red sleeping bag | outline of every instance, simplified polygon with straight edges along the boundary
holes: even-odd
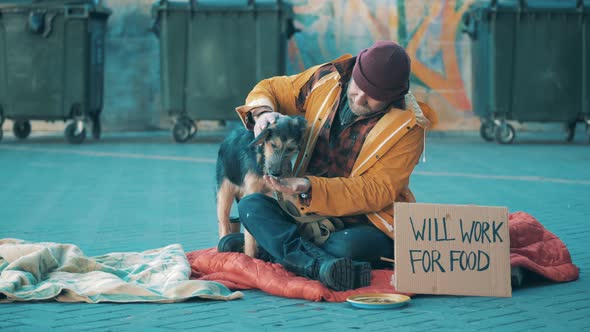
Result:
[[[252,258],[240,253],[220,253],[213,249],[206,249],[187,253],[187,257],[192,267],[192,279],[217,281],[234,290],[259,289],[269,294],[291,298],[298,298],[314,301],[344,302],[349,295],[364,293],[398,293],[390,283],[393,270],[373,270],[371,285],[367,287],[349,291],[339,292],[328,289],[319,282],[296,276],[279,265]],[[563,282],[576,280],[579,276],[579,270],[572,262],[571,257],[564,243],[553,234],[548,231],[533,217],[526,213],[518,212],[510,215],[509,220],[511,247],[511,265],[523,267],[556,282]]]

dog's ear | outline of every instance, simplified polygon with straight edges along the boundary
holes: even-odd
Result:
[[[250,144],[251,148],[252,147],[262,144],[267,138],[271,133],[271,129],[267,127],[266,129],[265,129],[256,137],[254,139]]]
[[[307,120],[302,116],[295,116],[294,119],[296,121],[296,125],[303,130],[305,130],[307,125]]]
[[[303,141],[304,136],[306,132],[307,126],[307,120],[302,116],[297,116],[293,119],[296,123],[296,125],[300,132],[300,141]]]

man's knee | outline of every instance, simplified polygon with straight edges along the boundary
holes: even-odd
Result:
[[[269,200],[273,199],[261,193],[255,193],[246,196],[241,199],[238,204],[238,210],[241,215],[243,211],[254,211],[270,203]]]
[[[276,201],[272,198],[260,193],[256,193],[245,196],[241,199],[238,204],[238,211],[241,223],[247,223],[250,216],[252,216],[261,213],[259,212],[269,211],[273,208]]]
[[[245,228],[262,244],[261,238],[270,237],[275,237],[281,234],[286,236],[292,226],[294,232],[296,232],[296,227],[291,218],[283,212],[276,200],[263,194],[256,193],[243,197],[238,204],[238,209],[240,221]]]
[[[389,237],[373,226],[362,226],[349,228],[333,233],[323,246],[325,250],[334,256],[339,257],[349,257],[354,260],[367,261],[372,262],[379,259],[380,256],[389,257],[393,257],[393,242]]]

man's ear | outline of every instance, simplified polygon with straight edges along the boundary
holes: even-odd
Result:
[[[250,144],[250,147],[253,147],[262,144],[267,138],[271,133],[271,129],[270,128],[266,128],[256,137],[254,139]]]

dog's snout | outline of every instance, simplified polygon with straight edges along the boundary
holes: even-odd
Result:
[[[274,177],[281,177],[282,174],[281,173],[280,169],[275,169],[271,168],[268,173],[270,173],[268,174]]]

